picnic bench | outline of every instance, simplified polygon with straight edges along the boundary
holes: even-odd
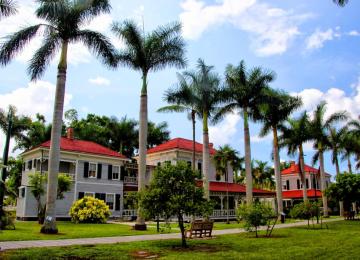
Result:
[[[187,237],[190,238],[194,237],[198,238],[207,237],[212,237],[212,231],[214,222],[213,221],[201,220],[196,220],[192,222],[189,230],[187,230]]]

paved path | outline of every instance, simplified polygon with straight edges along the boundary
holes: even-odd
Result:
[[[122,243],[138,241],[161,240],[172,239],[176,239],[180,238],[180,233],[171,233],[169,234],[164,234],[142,235],[126,236],[110,237],[88,238],[71,239],[51,240],[43,240],[21,241],[16,241],[0,242],[1,251],[15,249],[29,248],[38,247],[45,247],[68,246],[74,245],[103,244]],[[246,232],[243,228],[236,228],[238,229],[233,229],[213,230],[213,235],[219,235],[234,234]],[[285,224],[279,224],[275,226],[276,229],[280,228],[284,228],[307,225],[307,221],[300,222]],[[338,218],[334,219],[323,220],[323,223],[338,221],[343,219]]]

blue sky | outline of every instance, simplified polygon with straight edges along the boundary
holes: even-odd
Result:
[[[113,9],[111,15],[103,15],[94,20],[89,26],[108,35],[119,49],[124,45],[109,32],[109,27],[113,21],[121,21],[125,19],[134,19],[140,23],[143,17],[147,31],[166,23],[179,20],[183,23],[183,34],[187,44],[188,69],[192,69],[200,56],[209,64],[213,65],[222,76],[227,63],[238,64],[243,58],[249,67],[258,66],[274,70],[277,74],[277,79],[271,86],[302,96],[304,101],[304,109],[310,111],[322,100],[327,100],[329,112],[346,110],[354,117],[360,114],[360,30],[358,13],[360,2],[352,0],[346,8],[339,8],[329,0],[318,1],[274,0],[224,0],[208,1],[188,0],[126,1],[112,0]],[[70,46],[66,103],[66,109],[74,108],[78,110],[81,116],[91,113],[110,116],[138,118],[140,85],[141,81],[139,74],[126,68],[110,70],[103,66],[82,45]],[[21,113],[33,116],[37,112],[45,114],[47,119],[51,120],[56,72],[56,57],[41,81],[30,83],[26,71],[27,61],[41,41],[37,38],[28,48],[7,67],[0,69],[1,84],[0,93],[0,107],[7,107],[9,103],[16,105]],[[155,111],[164,104],[162,100],[164,91],[176,83],[176,69],[167,69],[149,76],[149,119],[156,122],[168,121],[172,137],[191,138],[191,125],[185,114],[160,114]],[[210,128],[210,139],[217,146],[228,143],[244,154],[242,119],[237,115],[230,115],[221,123]],[[38,22],[32,14],[37,5],[32,1],[18,0],[19,8],[19,15],[0,21],[0,33],[2,37],[24,26]],[[257,138],[259,125],[252,123],[251,128],[253,158],[270,161],[271,145],[271,137]],[[311,144],[306,144],[306,161],[310,164],[312,153]],[[326,159],[326,170],[333,175],[334,169],[327,154]],[[201,141],[201,122],[197,126],[197,140]],[[282,160],[289,160],[284,151],[281,155]],[[342,169],[346,170],[346,164],[342,163]]]

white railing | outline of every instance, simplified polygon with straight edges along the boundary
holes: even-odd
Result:
[[[227,217],[228,214],[230,218],[231,217],[235,217],[236,215],[236,213],[234,209],[229,209],[231,210],[226,211],[228,210],[213,210],[213,212],[211,216],[211,218],[220,218]]]
[[[126,209],[124,210],[123,211],[123,216],[126,217],[137,216],[137,210],[131,209]]]
[[[137,177],[124,176],[124,183],[133,184],[137,184],[138,182]]]

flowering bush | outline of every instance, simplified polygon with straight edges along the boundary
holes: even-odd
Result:
[[[73,222],[78,223],[105,223],[110,215],[111,213],[108,206],[106,205],[104,201],[91,197],[85,197],[74,202],[74,203],[70,209],[70,215]]]

